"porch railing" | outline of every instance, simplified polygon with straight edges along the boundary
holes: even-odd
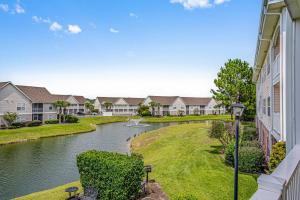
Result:
[[[288,154],[286,157],[279,165],[271,175],[261,175],[258,179],[258,189],[256,193],[252,196],[252,200],[300,200],[300,145],[296,145]]]
[[[273,79],[277,77],[280,73],[280,55],[277,55],[275,59],[272,64],[273,74]]]

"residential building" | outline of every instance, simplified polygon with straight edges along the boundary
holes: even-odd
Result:
[[[54,100],[56,101],[60,100],[61,101],[66,101],[70,103],[70,104],[71,105],[64,109],[64,113],[67,114],[75,115],[79,113],[84,113],[86,112],[85,105],[85,98],[83,96],[67,95],[63,95],[55,94],[53,95],[52,95]]]
[[[259,189],[251,199],[275,200],[284,199],[300,199],[300,132],[300,79],[298,78],[300,74],[300,0],[264,0],[262,8],[255,62],[254,76],[253,79],[256,83],[257,91],[257,127],[261,143],[268,161],[271,149],[273,144],[279,141],[286,141],[287,151],[287,156],[274,171],[271,175],[261,175],[258,179]]]
[[[0,82],[0,126],[7,125],[4,119],[3,120],[3,115],[8,112],[13,112],[18,114],[17,122],[26,121],[39,120],[43,122],[50,119],[57,119],[57,111],[53,103],[58,100],[63,100],[68,101],[71,105],[66,108],[66,114],[77,114],[78,112],[85,113],[86,111],[84,103],[85,103],[85,99],[83,96],[63,95],[54,95],[49,92],[46,88],[33,86],[15,85],[10,82]]]
[[[95,108],[99,110],[99,113],[104,114],[105,112],[109,112],[112,114],[110,115],[123,116],[121,115],[128,116],[137,115],[137,110],[139,106],[139,104],[143,102],[144,99],[143,98],[139,98],[119,97],[97,97],[94,104]],[[111,107],[105,107],[105,103],[109,103],[108,102],[112,104]]]
[[[0,126],[3,126],[7,125],[4,119],[3,120],[3,115],[8,112],[13,112],[18,114],[18,121],[31,121],[32,119],[32,103],[30,98],[21,90],[10,82],[0,82]]]
[[[195,115],[200,114],[198,115],[217,114],[223,114],[225,113],[225,109],[221,107],[218,107],[218,103],[212,98],[190,97],[168,96],[149,96],[144,100],[144,105],[146,105],[150,106],[150,102],[154,102],[159,104],[160,106],[156,106],[154,109],[156,115],[164,116],[169,115],[173,116],[182,114],[183,115]]]

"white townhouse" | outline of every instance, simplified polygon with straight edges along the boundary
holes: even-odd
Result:
[[[219,114],[223,114],[225,113],[225,109],[221,107],[219,107],[217,103],[214,99],[210,98],[192,97],[167,96],[148,96],[145,100],[143,104],[149,106],[151,102],[159,103],[160,105],[159,107],[155,107],[155,115],[165,116],[168,115],[175,116],[180,114],[178,113],[182,113],[184,115],[198,115]]]
[[[257,113],[256,122],[260,140],[267,159],[269,158],[272,145],[279,141],[286,141],[287,151],[287,156],[275,170],[271,175],[261,175],[258,179],[259,189],[251,199],[258,200],[300,199],[300,105],[300,30],[300,0],[264,0],[262,7],[255,62],[254,74],[253,79],[256,84],[257,94]]]
[[[143,102],[144,98],[140,98],[120,97],[97,97],[94,103],[95,110],[96,109],[98,109],[100,114],[104,114],[106,112],[111,112],[112,115],[119,116],[128,116],[137,115],[137,111],[139,106],[139,104]],[[105,107],[105,103],[110,103],[112,104],[111,107],[107,108]]]

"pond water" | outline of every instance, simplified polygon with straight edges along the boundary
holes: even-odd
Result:
[[[40,139],[23,143],[0,146],[0,199],[4,200],[51,188],[71,182],[79,180],[79,175],[76,163],[76,155],[82,152],[93,149],[125,153],[130,153],[128,138],[141,133],[179,123],[156,123],[149,126],[130,127],[125,123],[110,123],[112,124],[99,125],[95,131],[89,133],[65,136]]]

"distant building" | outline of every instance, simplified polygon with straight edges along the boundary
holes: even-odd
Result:
[[[143,102],[144,98],[139,98],[119,97],[97,97],[94,103],[95,110],[96,109],[98,109],[100,114],[102,114],[105,112],[111,112],[112,115],[121,116],[128,116],[137,115],[137,111],[139,106],[139,104]],[[105,107],[105,103],[109,103],[113,104],[109,108]]]
[[[18,114],[17,122],[39,120],[43,122],[50,119],[57,119],[57,111],[53,103],[58,100],[65,100],[70,102],[71,106],[66,109],[66,114],[76,114],[80,112],[84,113],[86,110],[84,105],[85,99],[83,96],[61,95],[54,95],[49,92],[46,88],[33,86],[15,85],[10,82],[0,82],[0,126],[6,125],[3,115],[7,112],[14,112]]]
[[[190,97],[168,96],[148,96],[143,103],[145,105],[150,106],[150,102],[154,102],[159,104],[161,106],[156,106],[155,109],[155,115],[165,116],[168,115],[174,116],[182,114],[183,115],[197,115],[220,114],[225,114],[225,109],[222,107],[218,106],[218,103],[212,98]],[[151,112],[151,107],[150,110]]]

